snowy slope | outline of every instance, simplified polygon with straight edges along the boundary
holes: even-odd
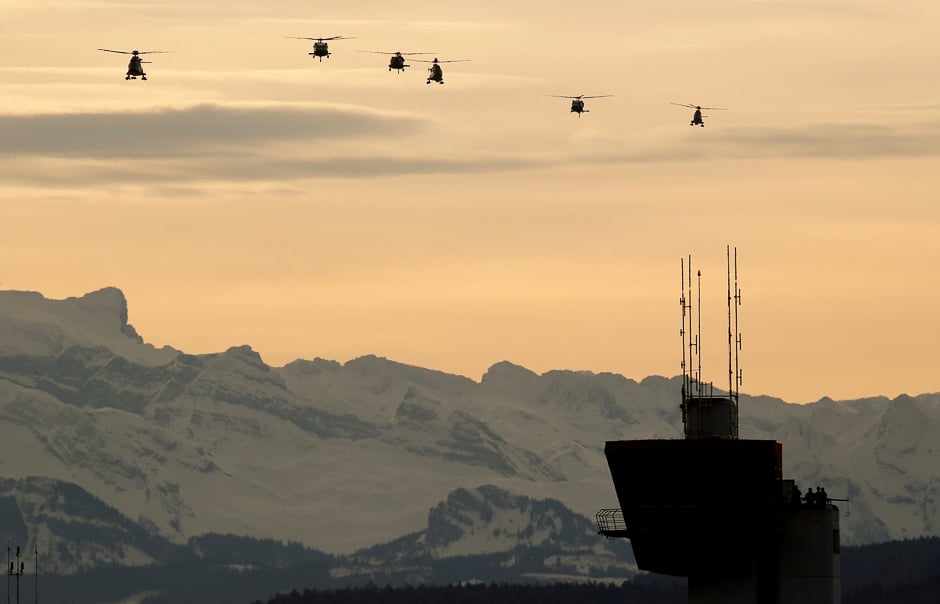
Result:
[[[163,364],[177,353],[168,347],[158,350],[145,343],[129,323],[126,298],[120,290],[112,287],[99,290],[80,297],[74,297],[63,300],[49,300],[36,292],[4,291],[0,304],[0,354],[33,357],[53,356],[70,346],[103,347],[140,364]]]
[[[515,569],[518,576],[530,580],[550,581],[571,579],[622,580],[638,572],[632,552],[623,540],[598,539],[594,524],[582,516],[574,513],[557,500],[535,500],[488,484],[474,489],[456,489],[446,499],[429,510],[426,528],[387,543],[368,548],[352,555],[339,572],[359,577],[372,575],[377,583],[390,577],[408,576],[413,582],[429,582],[433,577],[435,561],[460,559],[468,573],[472,573],[470,560],[484,556],[497,559],[502,569]]]
[[[455,490],[487,484],[538,499],[555,499],[585,517],[617,503],[603,454],[604,440],[681,437],[678,381],[654,376],[637,382],[618,375],[556,370],[540,375],[507,362],[497,363],[478,381],[369,356],[342,364],[317,358],[271,368],[247,345],[207,356],[148,346],[128,322],[127,304],[121,291],[109,288],[78,298],[50,301],[35,293],[0,292],[0,478],[42,476],[77,484],[154,533],[178,543],[205,532],[231,533],[298,541],[325,551],[347,553],[424,529],[431,508]],[[841,532],[846,543],[940,534],[937,499],[940,440],[940,394],[795,405],[767,397],[741,397],[741,438],[776,438],[784,443],[784,473],[806,487],[824,484],[831,496],[852,498]],[[491,547],[491,543],[466,540],[435,552],[442,554]]]

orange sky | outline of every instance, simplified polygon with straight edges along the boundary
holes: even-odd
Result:
[[[618,372],[632,378],[679,373],[679,260],[689,254],[704,274],[704,375],[720,385],[725,378],[725,244],[738,246],[742,301],[744,393],[776,395],[793,402],[939,391],[936,361],[940,200],[940,82],[930,76],[940,58],[937,3],[723,1],[673,3],[600,1],[583,11],[524,0],[497,7],[416,2],[156,2],[0,0],[5,35],[0,40],[0,204],[4,219],[2,289],[30,289],[58,299],[113,285],[128,295],[131,321],[148,342],[202,354],[248,343],[273,365],[316,356],[344,361],[367,353],[476,378],[504,358],[539,372],[557,368]],[[357,51],[428,51],[443,59],[473,59],[445,66],[445,85],[426,85],[420,62],[401,75],[387,72],[384,57]],[[147,65],[150,81],[124,81],[125,58],[95,48],[172,50]],[[284,37],[354,35],[331,44],[332,59],[311,61],[307,42]],[[688,127],[689,112],[670,101],[728,107],[709,114],[705,128]],[[557,95],[615,95],[588,101],[589,112],[578,119]]]

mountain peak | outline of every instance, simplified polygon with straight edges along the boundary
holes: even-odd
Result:
[[[520,380],[530,381],[538,378],[538,374],[522,366],[504,360],[492,365],[483,376],[481,381],[485,383],[497,383],[506,381],[510,381],[514,382]]]
[[[107,320],[113,317],[117,319],[120,332],[139,343],[143,343],[143,340],[136,331],[133,326],[128,323],[128,306],[126,297],[123,291],[116,287],[110,286],[86,294],[79,298],[67,298],[66,302],[74,303],[78,307],[89,313]]]
[[[36,292],[0,291],[0,328],[5,334],[0,349],[9,353],[55,356],[72,345],[102,347],[127,358],[134,358],[150,362],[165,362],[176,353],[171,349],[155,352],[152,346],[147,346],[128,320],[128,304],[124,293],[116,287],[104,287],[81,296],[62,299],[49,299]]]

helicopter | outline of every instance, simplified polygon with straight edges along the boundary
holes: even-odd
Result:
[[[421,62],[431,63],[428,69],[427,85],[434,81],[440,84],[444,84],[443,75],[443,71],[440,65],[441,63],[460,62],[466,62],[471,60],[455,60],[439,61],[439,59],[435,57],[432,61],[417,59],[414,60]]]
[[[390,55],[388,67],[389,72],[393,70],[393,69],[400,73],[406,68],[411,66],[405,63],[405,57],[407,56],[433,54],[431,53],[417,53],[413,52],[407,53],[403,53],[399,51],[395,52],[367,51],[358,51],[368,53]]]
[[[726,108],[708,107],[702,107],[698,105],[675,103],[670,103],[674,105],[695,109],[692,119],[690,122],[690,126],[698,125],[704,128],[704,122],[703,118],[708,116],[702,115],[702,110],[726,110]]]
[[[571,112],[577,113],[579,118],[583,112],[589,112],[589,110],[584,108],[584,99],[601,98],[610,97],[614,95],[600,95],[590,96],[580,95],[576,96],[558,95],[545,95],[548,96],[558,98],[565,98],[572,99],[570,111]]]
[[[149,61],[143,61],[140,56],[145,54],[166,53],[171,51],[140,51],[136,50],[130,51],[123,51],[100,48],[96,50],[107,52],[122,54],[127,54],[131,55],[126,75],[125,80],[135,79],[140,76],[142,80],[147,80],[147,76],[142,67],[142,63],[152,63]]]
[[[328,48],[328,41],[347,39],[353,39],[348,37],[340,36],[327,37],[323,38],[303,37],[287,36],[287,38],[309,40],[313,41],[313,51],[308,53],[312,58],[316,57],[322,62],[323,57],[329,58],[331,55]]]

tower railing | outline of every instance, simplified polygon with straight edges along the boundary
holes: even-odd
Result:
[[[596,521],[598,529],[598,533],[604,535],[609,538],[626,537],[628,534],[626,523],[623,514],[622,509],[618,508],[600,509],[596,514]]]

